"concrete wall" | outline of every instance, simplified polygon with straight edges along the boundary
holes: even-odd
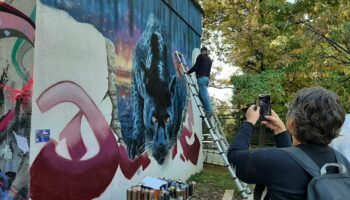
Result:
[[[10,198],[14,197],[28,199],[29,175],[29,149],[28,145],[30,136],[32,85],[33,85],[33,62],[35,26],[35,0],[22,1],[10,0],[0,1],[0,199]]]
[[[190,0],[182,9],[186,15],[182,16],[181,12],[175,13],[180,8],[159,0],[140,1],[136,0],[106,1],[79,1],[39,0],[37,4],[36,31],[34,63],[34,78],[30,150],[30,178],[31,199],[125,199],[126,189],[133,185],[141,183],[144,176],[164,177],[184,181],[192,174],[202,169],[201,120],[193,100],[188,97],[188,90],[183,76],[174,56],[174,50],[183,51],[188,63],[192,61],[192,51],[200,46],[201,16]]]

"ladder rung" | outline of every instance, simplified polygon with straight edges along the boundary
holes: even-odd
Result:
[[[214,141],[202,141],[202,142],[207,144],[214,143]]]
[[[207,137],[212,137],[212,135],[210,134],[202,134],[202,136]]]

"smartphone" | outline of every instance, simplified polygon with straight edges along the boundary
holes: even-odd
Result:
[[[271,115],[271,95],[269,94],[259,94],[258,98],[259,98],[260,115],[260,120],[262,121],[266,120],[265,116],[270,115]]]

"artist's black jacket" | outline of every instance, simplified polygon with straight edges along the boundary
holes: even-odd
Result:
[[[266,186],[271,200],[302,200],[306,199],[307,185],[311,178],[311,176],[295,161],[285,152],[280,149],[279,148],[291,146],[291,142],[290,135],[286,132],[279,134],[275,136],[275,141],[278,148],[264,148],[253,150],[249,150],[249,145],[253,134],[254,126],[246,121],[240,128],[230,146],[228,152],[228,158],[230,163],[236,166],[237,177],[241,180],[247,183],[264,185]],[[335,155],[333,149],[326,145],[301,144],[296,146],[304,151],[310,157],[311,157],[320,168],[326,163],[332,163],[336,162]]]
[[[208,55],[206,54],[201,54],[197,57],[195,65],[186,73],[188,74],[192,74],[190,73],[196,72],[196,76],[197,78],[203,76],[205,76],[210,77],[210,73],[212,64],[212,62]]]

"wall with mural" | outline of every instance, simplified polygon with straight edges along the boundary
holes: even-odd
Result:
[[[0,100],[0,194],[0,199],[28,199],[29,195],[29,143],[31,123],[32,90],[33,80],[33,55],[34,51],[35,19],[35,0],[22,1],[8,0],[0,1]]]
[[[116,199],[126,199],[126,189],[133,185],[141,183],[144,176],[164,177],[179,180],[184,180],[194,173],[202,170],[201,137],[201,121],[197,108],[189,95],[185,80],[174,55],[176,49],[185,54],[187,62],[191,63],[193,50],[200,47],[201,21],[201,12],[191,0],[123,0],[115,1],[97,0],[93,1],[57,0],[37,0],[37,6],[34,65],[34,77],[35,83],[33,88],[30,150],[30,198],[35,199]]]

